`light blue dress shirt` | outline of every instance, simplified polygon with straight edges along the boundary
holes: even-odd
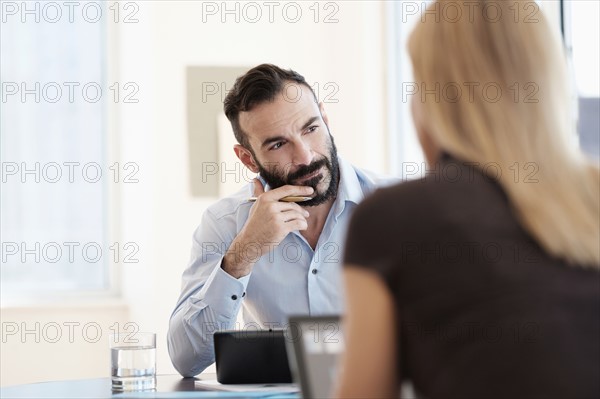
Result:
[[[224,254],[247,220],[252,203],[246,200],[254,194],[252,182],[235,194],[219,201],[207,209],[199,226],[194,233],[190,264],[183,274],[182,292],[175,309],[171,316],[168,337],[168,349],[173,364],[182,376],[192,376],[198,374],[214,362],[213,334],[216,330],[229,329],[243,329],[250,330],[274,328],[285,328],[289,315],[310,315],[341,314],[344,309],[343,287],[341,277],[341,266],[346,229],[354,208],[367,194],[379,187],[397,182],[393,179],[380,177],[354,167],[339,157],[340,171],[340,181],[337,197],[330,211],[314,251],[298,230],[288,234],[282,242],[258,260],[249,275],[236,279],[220,268]],[[240,256],[252,256],[252,247],[237,249]],[[237,316],[242,308],[243,325],[236,325]]]

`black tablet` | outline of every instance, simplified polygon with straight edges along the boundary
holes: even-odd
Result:
[[[214,343],[217,379],[221,384],[264,384],[293,383],[289,367],[284,334],[284,330],[255,330],[249,331],[236,330],[232,331],[219,331],[214,333]]]

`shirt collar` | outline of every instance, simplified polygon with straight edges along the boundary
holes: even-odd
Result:
[[[340,157],[338,157],[340,172],[340,181],[339,183],[337,197],[332,208],[334,209],[336,220],[344,210],[347,201],[356,204],[360,203],[364,197],[363,191],[355,169],[349,162]]]

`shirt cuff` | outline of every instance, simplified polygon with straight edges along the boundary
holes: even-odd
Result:
[[[226,272],[221,268],[221,261],[216,266],[203,288],[200,290],[199,295],[203,302],[207,305],[218,315],[230,319],[236,317],[243,300],[246,294],[246,288],[250,278],[250,274],[237,279]]]

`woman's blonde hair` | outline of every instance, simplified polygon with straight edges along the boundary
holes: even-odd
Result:
[[[578,148],[570,88],[567,77],[565,56],[557,36],[542,13],[533,1],[461,1],[439,0],[429,5],[410,37],[409,46],[416,82],[421,85],[419,101],[427,132],[433,141],[445,151],[460,159],[476,163],[486,172],[495,176],[507,194],[521,224],[547,252],[577,266],[600,269],[600,173],[597,165],[588,160]]]

